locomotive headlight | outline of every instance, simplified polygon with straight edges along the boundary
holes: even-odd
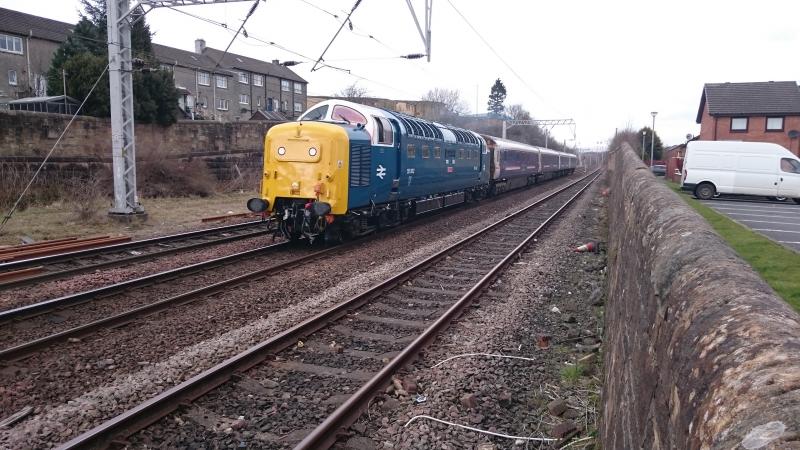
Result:
[[[287,150],[283,147],[279,147],[277,150],[277,153],[282,156],[283,155],[285,155],[286,151]]]
[[[308,149],[309,156],[313,156],[312,157],[317,155],[317,149],[313,147],[312,147]]]

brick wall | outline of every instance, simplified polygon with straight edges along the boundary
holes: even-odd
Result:
[[[748,116],[748,132],[731,132],[731,117],[708,115],[708,103],[706,103],[701,118],[700,140],[729,140],[763,142],[772,142],[783,146],[795,154],[800,156],[800,139],[789,139],[788,131],[795,130],[800,131],[800,116],[785,116],[784,121],[784,131],[766,131],[766,116]]]
[[[606,310],[606,347],[601,435],[603,449],[668,448],[797,448],[800,432],[800,316],[770,290],[769,286],[725,244],[707,223],[644,167],[629,146],[612,154],[609,161],[610,198],[609,203],[609,297]],[[767,435],[766,429],[784,430],[758,444],[754,438]]]

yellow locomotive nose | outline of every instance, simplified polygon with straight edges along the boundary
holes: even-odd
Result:
[[[340,125],[320,122],[302,122],[275,125],[268,131],[264,144],[264,167],[261,191],[261,197],[268,203],[270,211],[279,210],[289,202],[312,199],[330,204],[334,214],[342,214],[347,211],[349,156],[349,138],[347,132]]]

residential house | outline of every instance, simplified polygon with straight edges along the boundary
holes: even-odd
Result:
[[[265,115],[256,113],[262,110],[269,117],[297,118],[306,108],[307,81],[276,61],[268,62],[206,47],[204,39],[197,39],[194,52],[153,43],[152,51],[161,69],[171,71],[180,94],[179,105],[187,118],[227,121],[244,120]],[[73,25],[5,9],[0,7],[0,105],[22,97],[38,97],[46,95],[46,76],[55,51],[73,29]]]
[[[7,106],[9,101],[27,97],[45,96],[47,92],[46,78],[55,51],[73,29],[72,24],[62,22],[22,13],[4,8],[0,8],[0,104]]]
[[[772,142],[783,146],[798,156],[800,149],[800,89],[795,81],[786,81],[776,82],[731,83],[709,83],[704,86],[695,122],[701,125],[699,140],[728,140]]]

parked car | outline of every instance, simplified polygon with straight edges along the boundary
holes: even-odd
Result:
[[[694,193],[697,198],[706,200],[720,194],[751,195],[769,197],[792,198],[796,203],[800,203],[800,159],[783,147],[774,143],[729,141],[695,141],[688,142],[681,180],[681,189]]]
[[[651,168],[652,173],[656,176],[665,176],[666,174],[666,166],[664,165],[653,165]]]

